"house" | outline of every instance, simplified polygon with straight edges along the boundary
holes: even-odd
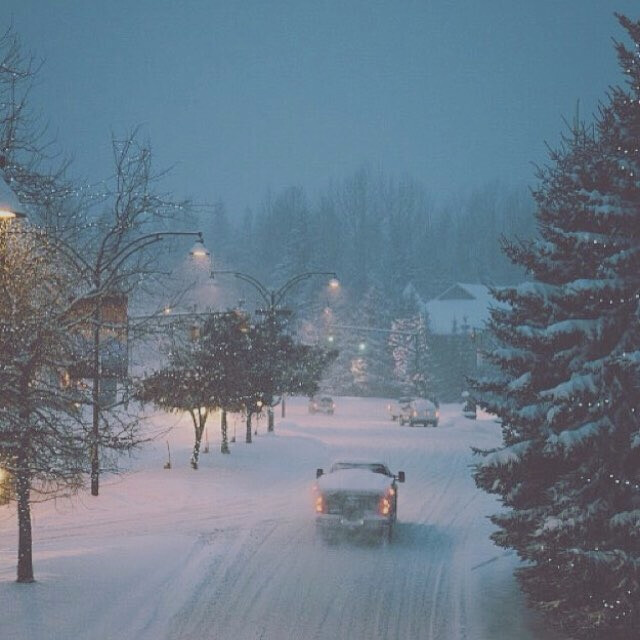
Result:
[[[423,304],[423,309],[426,315],[430,334],[430,357],[433,368],[433,377],[437,395],[441,400],[451,402],[460,401],[462,392],[468,387],[466,376],[475,376],[482,364],[480,351],[486,343],[488,336],[486,328],[490,315],[490,307],[498,305],[487,286],[480,284],[455,283],[435,298]]]

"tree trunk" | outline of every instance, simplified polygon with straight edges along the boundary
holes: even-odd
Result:
[[[251,416],[252,416],[251,412],[247,412],[246,419],[246,443],[252,443],[252,429]]]
[[[94,315],[94,324],[92,366],[93,379],[92,384],[92,426],[90,446],[91,482],[91,496],[99,496],[99,450],[100,396],[100,334],[101,312],[100,302],[98,303]]]
[[[191,412],[192,419],[194,424],[195,438],[193,451],[190,463],[193,469],[198,469],[198,465],[201,442],[205,424],[206,424],[206,415],[202,416],[196,416],[195,412]]]
[[[268,407],[268,412],[267,410],[268,418],[268,424],[267,431],[270,432],[274,432],[274,412],[273,407]]]
[[[91,496],[99,496],[99,449],[98,445],[99,433],[99,409],[97,400],[99,384],[99,380],[95,379],[93,383],[94,387],[92,403],[93,404],[92,411],[93,415],[91,437],[90,452],[91,474]]]
[[[18,549],[17,582],[22,583],[29,583],[34,582],[33,566],[32,559],[32,533],[30,503],[30,479],[25,460],[20,460],[16,477],[16,487],[18,498],[18,520],[19,534]]]
[[[221,412],[221,453],[226,454],[231,453],[228,445],[228,434],[227,413],[224,409]]]
[[[281,401],[282,405],[281,406],[281,417],[284,418],[285,418],[286,409],[285,404],[285,397],[283,394]]]

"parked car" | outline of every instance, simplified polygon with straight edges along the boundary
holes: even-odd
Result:
[[[467,390],[462,393],[463,401],[462,413],[465,417],[469,419],[476,419],[477,415],[477,406],[475,400],[471,396]]]
[[[392,400],[387,406],[388,411],[390,416],[393,421],[399,421],[404,416],[408,416],[410,412],[410,406],[413,399],[411,396],[401,396],[396,400]]]
[[[405,473],[401,471],[394,475],[384,463],[376,461],[345,460],[334,462],[326,475],[322,468],[316,469],[315,500],[316,528],[319,535],[328,542],[334,541],[341,534],[357,534],[369,537],[373,536],[385,541],[391,541],[394,526],[397,519],[398,483],[405,482]]]
[[[308,409],[310,414],[314,414],[319,412],[331,415],[334,413],[335,408],[335,404],[331,396],[326,396],[312,397],[309,400],[309,405]]]
[[[409,409],[408,415],[403,414],[400,418],[400,425],[408,424],[411,426],[430,426],[437,427],[440,413],[438,404],[434,401],[420,398],[411,402]]]

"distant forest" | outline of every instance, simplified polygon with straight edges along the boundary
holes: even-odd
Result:
[[[312,198],[300,187],[289,187],[278,193],[268,194],[256,210],[246,210],[242,216],[230,216],[223,203],[218,203],[201,223],[207,242],[214,249],[217,268],[232,269],[255,275],[270,288],[277,288],[297,274],[309,271],[336,271],[352,305],[358,304],[373,288],[384,302],[388,312],[400,305],[403,291],[411,283],[424,300],[435,297],[454,282],[510,284],[524,280],[524,274],[505,257],[500,248],[501,238],[531,238],[534,234],[533,200],[527,189],[506,188],[497,183],[451,199],[447,205],[435,206],[426,187],[409,178],[395,179],[365,167],[350,176],[330,185]],[[286,294],[289,306],[305,306],[319,284],[310,282]]]
[[[503,285],[523,282],[526,273],[511,263],[501,249],[502,240],[529,240],[535,236],[534,200],[527,188],[509,188],[497,183],[451,198],[446,205],[436,204],[425,186],[409,178],[397,179],[364,168],[312,195],[296,185],[267,195],[256,209],[230,214],[221,201],[201,214],[196,222],[211,252],[214,280],[204,280],[215,289],[214,297],[199,296],[198,305],[209,299],[213,309],[239,305],[251,312],[266,305],[254,286],[227,275],[214,276],[219,271],[239,272],[254,278],[270,292],[288,288],[279,305],[293,311],[289,328],[308,344],[320,344],[340,352],[324,379],[323,390],[333,394],[392,396],[423,388],[422,394],[456,402],[477,363],[477,345],[470,334],[457,332],[443,345],[431,334],[430,321],[418,304],[439,295],[455,282]],[[336,289],[328,286],[329,277],[314,276],[287,287],[291,280],[308,272],[335,272],[341,285]]]

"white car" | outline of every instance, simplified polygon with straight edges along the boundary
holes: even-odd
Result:
[[[335,408],[335,403],[331,396],[323,396],[315,397],[310,398],[308,409],[310,414],[314,414],[319,412],[324,413],[329,415],[333,415]]]
[[[391,400],[387,406],[387,409],[392,420],[401,422],[402,418],[409,415],[411,403],[414,399],[409,396],[402,396],[395,400]]]
[[[408,415],[403,414],[400,418],[400,425],[408,424],[411,426],[430,426],[437,427],[439,421],[440,413],[438,405],[432,401],[427,399],[415,399],[410,405]]]
[[[345,460],[334,462],[327,473],[321,468],[316,470],[315,499],[316,529],[325,540],[331,542],[341,533],[361,534],[367,536],[375,535],[389,542],[392,537],[393,527],[397,518],[397,484],[405,481],[405,474],[401,470],[395,476],[384,463],[375,461]]]

